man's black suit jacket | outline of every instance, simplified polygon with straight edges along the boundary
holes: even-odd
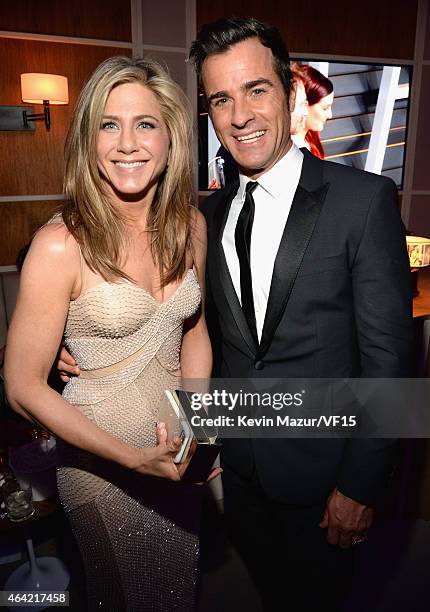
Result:
[[[202,206],[208,229],[207,285],[208,300],[207,318],[214,351],[214,376],[240,378],[295,378],[404,377],[410,374],[412,338],[412,307],[409,264],[405,244],[405,232],[398,209],[397,191],[393,182],[389,179],[334,163],[322,161],[305,151],[302,172],[274,265],[271,287],[260,345],[255,346],[233,286],[222,247],[221,240],[231,203],[237,191],[238,181],[206,198]],[[244,476],[249,475],[254,463],[262,486],[270,497],[283,503],[305,505],[320,503],[336,485],[345,495],[367,504],[375,504],[392,461],[392,443],[386,440],[358,439],[253,439],[249,440],[224,440],[221,462]]]

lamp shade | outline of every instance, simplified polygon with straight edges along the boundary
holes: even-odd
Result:
[[[34,73],[25,73],[21,75],[21,93],[23,102],[35,104],[43,104],[43,100],[48,100],[50,104],[55,104],[59,105],[68,104],[69,100],[68,93],[68,82],[67,77],[52,74]]]
[[[409,255],[410,265],[412,268],[423,267],[430,265],[430,239],[423,237],[415,236],[411,236],[407,235],[406,238],[408,253]]]

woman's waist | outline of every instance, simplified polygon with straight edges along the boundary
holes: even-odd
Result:
[[[136,360],[141,355],[141,351],[138,351],[119,361],[103,367],[92,367],[93,363],[85,362],[84,367],[80,367],[80,377],[82,380],[91,379],[101,379],[122,372]]]
[[[167,372],[161,369],[155,364],[151,364],[147,369],[139,374],[130,382],[124,385],[121,377],[117,377],[115,385],[110,381],[108,385],[105,378],[96,378],[90,379],[74,378],[66,385],[62,396],[85,416],[96,424],[102,429],[111,433],[125,442],[135,447],[152,446],[156,444],[156,422],[160,420],[166,421],[167,416],[171,421],[171,409],[164,390],[178,388],[181,384],[181,379],[177,372]]]
[[[139,390],[135,388],[118,396],[110,397],[94,405],[77,403],[67,398],[71,405],[100,429],[126,444],[135,448],[152,447],[156,445],[156,422],[160,420],[159,416],[163,411],[163,396],[149,400],[143,399],[139,401]],[[84,456],[88,457],[92,455],[72,445],[64,442],[63,445],[71,455]]]
[[[179,362],[181,343],[181,330],[177,329],[165,338],[159,336],[146,339],[141,338],[138,342],[122,342],[119,338],[114,341],[110,339],[103,340],[91,338],[70,339],[66,337],[66,346],[86,378],[99,378],[110,375],[130,367],[135,363],[145,365],[155,358],[167,369],[174,370],[179,368]]]

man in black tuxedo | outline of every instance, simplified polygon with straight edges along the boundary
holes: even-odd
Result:
[[[210,196],[202,205],[208,228],[207,288],[208,294],[208,321],[213,342],[216,376],[240,378],[294,378],[407,377],[411,355],[412,325],[409,271],[404,228],[397,208],[397,192],[392,180],[322,160],[294,146],[289,138],[291,76],[288,53],[278,31],[255,20],[223,19],[201,28],[190,54],[206,97],[209,113],[220,141],[238,163],[240,174],[239,180]],[[254,440],[225,440],[222,455],[225,515],[231,537],[244,558],[267,610],[288,609],[292,610],[337,609],[348,586],[351,564],[350,544],[359,541],[371,524],[373,509],[392,465],[392,441],[368,439],[294,439]]]

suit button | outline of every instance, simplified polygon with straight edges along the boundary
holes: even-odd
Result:
[[[255,362],[254,366],[256,370],[263,370],[265,366],[265,364],[263,363],[264,362],[259,360]]]

